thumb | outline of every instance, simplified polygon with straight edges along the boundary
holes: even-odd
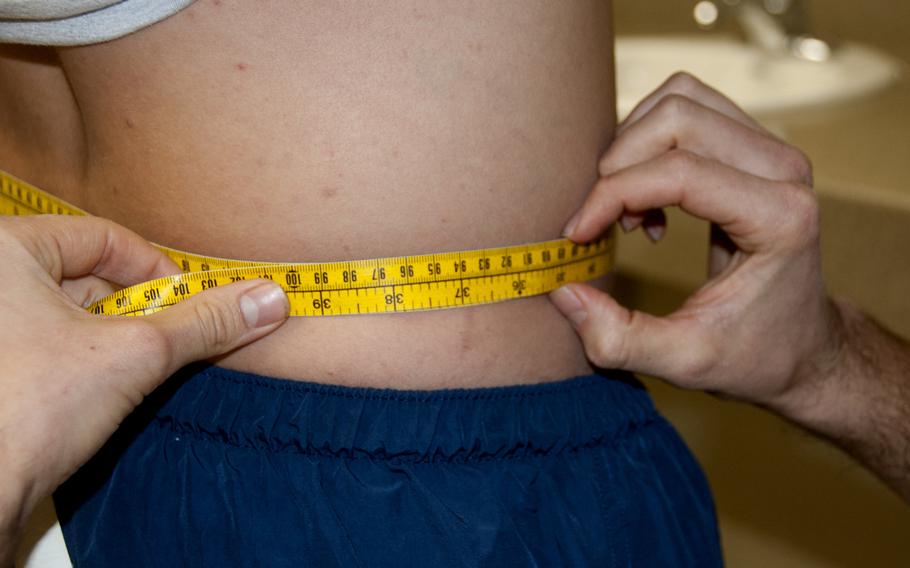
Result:
[[[213,288],[196,295],[165,310],[146,317],[168,344],[171,372],[191,362],[223,354],[265,336],[279,327],[289,315],[289,303],[285,292],[276,284],[268,280],[252,280]]]
[[[687,321],[657,317],[638,311],[631,311],[623,307],[607,294],[585,284],[568,284],[550,293],[551,301],[572,323],[583,342],[587,356],[598,367],[626,370],[661,377],[682,387],[693,388],[706,368],[707,354],[701,347],[708,344],[699,340],[700,329]]]

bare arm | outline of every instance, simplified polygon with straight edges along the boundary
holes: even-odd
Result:
[[[836,326],[837,348],[833,357],[823,361],[815,372],[801,379],[800,393],[791,403],[771,408],[809,430],[837,444],[874,472],[910,503],[910,344],[885,330],[856,307],[845,301],[835,301],[839,316]]]

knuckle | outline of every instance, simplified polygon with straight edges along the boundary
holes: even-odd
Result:
[[[212,351],[222,352],[227,350],[231,346],[241,327],[238,315],[222,302],[202,301],[194,305],[193,309],[199,332],[205,345]]]
[[[692,94],[698,91],[702,86],[702,82],[689,72],[683,71],[677,71],[670,76],[666,83],[669,91],[684,94]]]
[[[617,345],[614,346],[614,365],[620,368],[626,368],[633,357],[633,348],[630,333],[625,333],[617,341]],[[627,313],[623,324],[627,330],[633,330],[641,326],[641,320],[644,314],[636,310],[632,310]]]
[[[694,154],[685,150],[676,148],[667,152],[663,157],[664,165],[671,173],[673,179],[679,182],[690,177],[699,166],[699,158]]]
[[[786,234],[786,242],[795,246],[802,246],[815,241],[819,238],[820,222],[820,210],[817,196],[810,188],[801,184],[790,183],[785,185],[783,190],[786,202],[785,230]]]
[[[596,329],[597,326],[591,326],[589,322],[585,322],[584,327],[586,329],[581,330],[582,341],[585,352],[589,360],[599,366],[602,366],[606,364],[605,356],[608,351],[606,344],[606,338],[601,330]]]
[[[610,321],[601,321],[599,326],[593,322],[586,322],[583,335],[585,352],[589,360],[599,367],[608,368],[625,368],[630,358],[628,337],[626,333],[619,332],[620,329],[626,330],[632,327],[639,312],[632,311],[627,313],[623,318]]]
[[[599,367],[609,368],[618,366],[615,362],[617,358],[615,355],[615,341],[607,334],[601,333],[590,338],[584,342],[586,355],[590,361]]]
[[[812,185],[812,166],[811,161],[807,155],[801,150],[793,146],[787,145],[781,161],[788,177],[788,178],[810,186]]]
[[[659,116],[661,121],[672,125],[678,128],[683,123],[684,123],[690,114],[693,106],[692,100],[684,95],[676,93],[669,93],[661,98],[655,107],[655,111]]]

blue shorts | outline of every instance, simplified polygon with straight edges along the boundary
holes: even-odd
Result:
[[[722,564],[713,501],[701,470],[675,431],[655,410],[645,389],[627,373],[608,372],[542,385],[465,390],[413,391],[349,388],[275,379],[197,364],[182,370],[144,402],[98,455],[57,491],[55,500],[68,549],[75,566],[105,567],[176,566],[718,566]]]

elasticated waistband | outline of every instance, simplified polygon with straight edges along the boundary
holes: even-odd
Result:
[[[160,397],[153,419],[177,436],[188,436],[222,444],[266,452],[285,452],[345,459],[397,460],[411,462],[464,461],[519,458],[615,443],[634,431],[659,419],[645,389],[628,373],[610,371],[539,385],[423,391],[345,387],[278,379],[206,365],[196,365],[181,369],[155,397]]]

